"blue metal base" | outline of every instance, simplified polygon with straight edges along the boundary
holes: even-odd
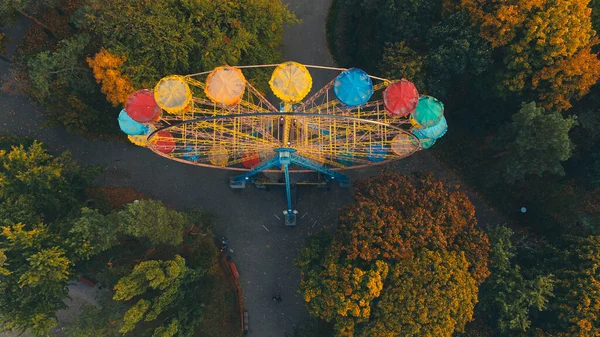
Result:
[[[234,189],[242,189],[246,187],[246,182],[245,180],[240,182],[236,182],[232,179],[234,178],[230,178],[230,187]]]
[[[246,173],[241,175],[230,178],[230,188],[245,188],[246,182],[255,182],[253,177],[259,173],[274,167],[282,167],[285,177],[287,209],[283,211],[285,218],[285,224],[288,226],[296,226],[296,216],[298,212],[292,208],[291,189],[289,170],[289,166],[293,164],[321,173],[326,181],[335,180],[340,181],[340,187],[349,187],[349,178],[345,175],[329,169],[322,165],[314,161],[296,154],[296,150],[289,148],[279,148],[274,150],[279,154],[266,161],[261,163]]]

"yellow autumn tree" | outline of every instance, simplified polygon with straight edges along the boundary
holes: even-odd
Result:
[[[503,74],[503,88],[515,93],[533,93],[533,97],[528,98],[537,100],[542,106],[561,111],[571,107],[570,100],[581,98],[598,79],[600,74],[600,63],[591,51],[597,43],[591,20],[591,10],[588,6],[589,0],[499,0],[491,1],[469,0],[460,0],[460,5],[469,12],[474,25],[479,27],[481,36],[490,42],[493,47],[502,47],[506,69]]]
[[[374,307],[372,318],[359,335],[360,337],[381,336],[425,336],[450,337],[456,332],[464,332],[465,325],[472,319],[478,292],[476,282],[468,270],[468,263],[463,252],[437,252],[424,249],[416,254],[414,258],[402,260],[390,270],[389,282],[380,299]]]
[[[122,73],[122,67],[126,59],[124,56],[118,56],[111,53],[104,49],[102,49],[92,58],[87,58],[87,63],[93,71],[97,83],[101,84],[101,91],[105,94],[108,101],[115,106],[126,103],[128,97],[134,90],[133,86],[128,76]]]
[[[346,336],[350,337],[354,336],[355,324],[369,321],[371,313],[371,302],[380,296],[384,281],[388,274],[388,264],[383,261],[376,261],[367,267],[360,266],[360,263],[351,263],[341,264],[337,261],[341,247],[337,246],[331,250],[339,253],[328,256],[327,261],[321,269],[311,270],[301,282],[299,286],[299,291],[303,296],[308,310],[312,315],[328,321],[335,320],[336,332],[337,337]]]
[[[403,176],[392,172],[355,182],[355,201],[341,212],[334,237],[324,233],[309,237],[295,262],[302,272],[302,279],[298,289],[310,314],[321,319],[334,322],[334,337],[398,336],[450,336],[455,332],[462,331],[466,323],[472,319],[474,306],[477,300],[477,287],[489,276],[488,263],[489,244],[486,236],[476,226],[474,207],[463,193],[449,190],[442,182],[431,177]]]

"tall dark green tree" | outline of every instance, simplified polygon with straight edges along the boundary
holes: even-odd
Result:
[[[347,20],[352,22],[344,36],[349,43],[348,49],[352,54],[356,66],[360,66],[371,72],[380,70],[379,64],[383,57],[384,49],[387,43],[394,43],[405,41],[408,46],[421,54],[424,50],[427,33],[434,23],[439,21],[441,17],[442,0],[418,0],[414,1],[392,0],[344,0],[343,6],[348,15]]]
[[[427,40],[427,93],[441,99],[448,99],[449,90],[463,84],[465,80],[471,81],[489,69],[492,64],[492,49],[489,43],[480,37],[478,31],[472,27],[468,14],[462,10],[445,16],[440,23],[432,26],[428,33]]]
[[[398,80],[403,78],[413,82],[419,91],[423,93],[427,91],[426,81],[427,77],[426,69],[427,61],[427,57],[421,55],[407,45],[405,41],[393,43],[387,43],[383,52],[383,59],[380,66],[381,74],[386,78],[394,80]]]
[[[79,215],[73,219],[69,219],[68,228],[65,233],[68,237],[66,241],[71,251],[82,260],[86,260],[98,254],[111,248],[117,244],[119,232],[117,216],[113,214],[106,215],[102,214],[97,210],[84,207]]]
[[[490,258],[491,262],[490,267],[491,275],[481,287],[481,305],[483,309],[495,322],[495,326],[502,335],[507,335],[513,332],[527,332],[531,325],[531,314],[532,310],[543,311],[547,306],[548,301],[553,295],[554,279],[552,275],[540,275],[530,279],[525,277],[522,272],[521,267],[513,262],[516,250],[511,241],[512,230],[504,226],[496,226],[488,229],[487,233],[491,244]]]
[[[571,116],[565,118],[557,111],[548,111],[541,107],[536,106],[535,102],[522,104],[521,110],[513,115],[511,124],[507,128],[501,140],[504,152],[497,154],[500,158],[498,166],[506,182],[511,183],[523,179],[529,174],[542,175],[548,173],[560,175],[564,175],[564,169],[561,163],[571,157],[574,146],[569,136],[569,132],[576,123],[575,117]]]

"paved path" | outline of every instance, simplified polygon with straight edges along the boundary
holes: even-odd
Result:
[[[250,336],[265,337],[293,336],[293,328],[308,316],[295,290],[300,276],[292,264],[300,245],[307,235],[333,225],[339,208],[351,200],[351,191],[333,188],[329,191],[307,188],[299,189],[297,207],[302,218],[297,228],[286,228],[278,218],[284,206],[284,189],[274,188],[266,192],[251,187],[241,191],[230,190],[227,183],[231,173],[173,162],[160,157],[145,149],[126,143],[90,141],[78,136],[69,135],[59,127],[39,127],[43,121],[39,108],[31,104],[23,97],[10,97],[0,93],[0,131],[32,136],[44,142],[55,152],[70,150],[75,158],[85,164],[98,164],[106,167],[106,172],[97,183],[107,185],[131,186],[146,194],[161,200],[170,206],[180,209],[197,205],[218,215],[216,234],[229,237],[232,255],[240,273],[245,303],[250,315]],[[308,64],[334,65],[326,46],[324,25],[329,0],[287,0],[289,7],[303,22],[286,30],[284,55],[288,59]],[[436,176],[454,183],[459,181],[433,159],[429,153],[422,151],[394,165],[401,172],[432,171]],[[474,198],[481,222],[499,221],[480,200]],[[314,88],[318,89],[335,75],[322,72],[314,77]],[[22,35],[26,21],[6,32],[16,41]],[[379,168],[352,172],[353,177],[375,174]],[[283,303],[274,303],[271,299],[274,292],[281,293]],[[0,60],[0,76],[8,72],[8,65]]]

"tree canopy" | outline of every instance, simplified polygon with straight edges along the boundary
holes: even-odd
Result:
[[[257,64],[278,62],[280,55],[278,48],[281,44],[284,24],[295,22],[294,17],[280,1],[256,0],[241,2],[228,2],[204,0],[198,1],[165,0],[148,2],[140,0],[121,0],[113,1],[87,0],[78,15],[78,25],[99,38],[106,49],[115,56],[123,59],[123,74],[130,78],[135,89],[151,87],[162,77],[172,74],[182,74],[205,71],[224,64]]]
[[[430,177],[418,178],[389,173],[356,182],[355,201],[341,212],[335,237],[321,236],[311,237],[303,247],[296,262],[303,274],[299,288],[310,314],[325,320],[335,322],[336,336],[397,335],[419,335],[428,333],[448,337],[455,331],[461,331],[472,316],[477,297],[477,287],[489,274],[487,265],[488,247],[487,237],[477,229],[473,206],[463,193],[449,190],[443,183]],[[428,303],[418,294],[435,294]],[[437,265],[418,273],[424,265]],[[463,298],[459,306],[454,305],[457,298]],[[450,305],[438,305],[440,301]],[[407,269],[415,272],[405,273]]]
[[[373,311],[372,318],[359,336],[451,336],[456,332],[462,332],[464,327],[472,318],[478,292],[476,282],[468,270],[468,263],[463,253],[451,252],[438,253],[425,248],[415,254],[414,258],[401,260],[391,269],[387,285]]]
[[[531,314],[533,310],[542,311],[546,309],[548,301],[553,296],[554,280],[553,275],[538,275],[530,280],[524,276],[520,266],[513,263],[517,251],[511,241],[512,230],[503,226],[495,226],[489,228],[487,232],[491,242],[490,265],[491,275],[482,286],[481,295],[487,299],[482,302],[483,309],[495,322],[496,326],[500,333],[507,334],[517,331],[527,332],[531,326]]]
[[[523,105],[519,111],[513,115],[511,123],[502,137],[506,137],[503,146],[505,151],[498,165],[506,181],[512,183],[518,180],[522,180],[529,174],[535,174],[539,176],[548,173],[564,175],[564,170],[561,163],[570,158],[574,147],[569,136],[569,132],[576,123],[575,116],[570,116],[565,118],[559,113],[555,111],[548,111],[541,107],[537,107],[534,101]]]
[[[160,290],[160,294],[151,299],[145,298],[139,299],[125,314],[124,319],[124,323],[120,331],[124,334],[132,331],[137,323],[143,319],[146,321],[153,321],[168,307],[174,302],[176,302],[182,280],[186,275],[187,269],[183,258],[178,255],[172,260],[168,261],[145,261],[135,266],[131,274],[121,279],[115,286],[114,300],[127,301],[133,298],[144,294],[150,289]]]
[[[213,290],[203,284],[213,282],[216,259],[216,249],[210,240],[210,223],[204,212],[195,210],[185,213],[169,209],[159,201],[144,200],[126,205],[120,209],[98,209],[96,200],[88,200],[85,193],[96,170],[78,166],[67,153],[54,157],[37,141],[12,137],[0,137],[0,292],[0,328],[10,330],[27,331],[36,336],[47,336],[50,330],[56,326],[56,312],[66,306],[64,301],[68,294],[68,283],[82,274],[109,288],[115,287],[115,300],[104,300],[102,308],[90,308],[67,330],[70,335],[115,337],[121,331],[131,332],[140,320],[153,322],[150,329],[140,324],[135,333],[145,334],[151,330],[157,336],[170,336],[176,333],[185,337],[193,337],[203,321],[205,308],[197,304],[203,301],[210,303]],[[187,236],[184,250],[184,229],[194,228],[194,236]],[[174,317],[170,320],[160,315],[167,312]]]
[[[67,151],[58,157],[54,157],[48,153],[41,143],[35,142],[26,148],[24,145],[14,146],[10,151],[0,150],[0,211],[1,217],[0,223],[7,224],[21,222],[36,224],[43,220],[47,222],[66,216],[73,206],[81,205],[84,198],[83,189],[90,182],[95,170],[80,168],[71,158]]]
[[[464,193],[449,190],[443,182],[430,176],[419,178],[388,172],[372,178],[358,181],[355,186],[354,203],[343,211],[340,216],[338,237],[343,245],[341,248],[349,260],[361,259],[368,262],[379,259],[402,259],[412,256],[414,250],[423,247],[429,247],[439,249],[464,251],[472,273],[479,284],[490,274],[487,267],[487,258],[489,246],[487,238],[477,227],[474,207]]]
[[[128,97],[134,90],[133,86],[127,76],[122,74],[122,67],[126,57],[120,57],[112,54],[104,49],[102,49],[92,58],[87,58],[86,60],[93,72],[96,82],[100,83],[102,93],[106,95],[107,100],[114,105],[124,105]]]
[[[118,0],[112,1],[90,0],[81,1],[59,0],[7,0],[0,3],[0,26],[6,18],[19,12],[39,24],[35,29],[29,29],[22,45],[15,54],[13,71],[19,76],[10,83],[42,104],[50,123],[64,125],[68,132],[94,137],[120,134],[116,120],[119,110],[114,107],[124,104],[129,94],[138,89],[153,88],[159,79],[168,75],[199,73],[225,64],[234,65],[270,64],[280,62],[284,26],[298,21],[280,0],[254,0],[241,2],[168,0],[149,1],[141,0]],[[266,88],[270,73],[264,69],[248,70],[248,77],[260,89]],[[0,33],[0,45],[4,44],[5,36]]]
[[[66,255],[65,250],[60,247],[60,238],[49,231],[47,226],[43,225],[30,226],[20,223],[1,227],[0,246],[2,253],[3,266],[0,278],[0,324],[3,328],[10,330],[24,331],[30,328],[35,335],[44,335],[48,330],[56,325],[55,315],[56,310],[66,307],[63,301],[67,294],[67,282],[72,269],[72,263]]]
[[[493,47],[505,47],[504,62],[506,67],[503,71],[504,84],[509,91],[524,93],[528,93],[530,98],[537,100],[545,107],[561,111],[571,107],[571,99],[581,98],[600,77],[600,63],[592,49],[598,42],[593,38],[596,34],[592,27],[591,10],[588,6],[589,0],[531,0],[523,1],[505,0],[490,2],[483,2],[472,0],[461,0],[460,5],[470,13],[474,24],[478,26],[482,37],[489,41]]]
[[[156,200],[142,200],[138,202],[126,205],[124,209],[117,214],[118,220],[121,225],[119,229],[122,233],[130,235],[140,239],[144,239],[150,241],[152,245],[164,244],[176,246],[182,243],[183,239],[183,232],[185,225],[190,226],[191,224],[189,217],[182,213],[168,208],[161,202]]]
[[[28,74],[31,84],[28,94],[44,105],[51,123],[63,125],[69,132],[87,135],[99,132],[98,125],[107,125],[111,117],[104,104],[98,100],[99,89],[94,81],[92,73],[85,63],[86,49],[90,47],[90,37],[86,34],[79,34],[67,39],[62,40],[54,51],[44,51],[28,59]],[[112,120],[111,122],[116,126],[116,121]],[[106,128],[101,132],[107,132]]]
[[[15,144],[8,150],[0,149],[0,292],[0,324],[3,328],[23,331],[28,329],[35,335],[45,336],[48,330],[56,325],[55,312],[65,306],[63,301],[67,294],[67,283],[74,271],[74,263],[84,258],[76,247],[81,247],[84,243],[69,236],[65,229],[64,222],[69,223],[74,213],[85,200],[84,189],[93,177],[94,170],[80,167],[70,157],[68,153],[55,157],[48,153],[41,143],[34,141],[22,141],[26,144]]]
[[[598,274],[600,263],[600,237],[595,236],[587,237],[567,237],[557,251],[551,267],[556,275],[556,287],[554,292],[555,296],[549,301],[549,309],[553,315],[551,320],[545,321],[546,331],[558,337],[577,336],[595,336],[600,334],[600,284]]]

